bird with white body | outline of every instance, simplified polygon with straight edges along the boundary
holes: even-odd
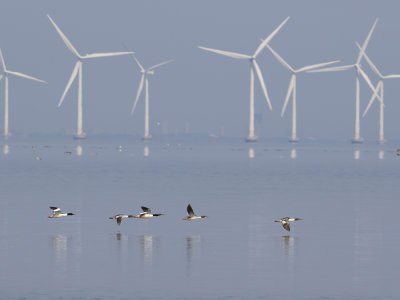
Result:
[[[57,207],[49,207],[53,212],[53,214],[47,218],[59,218],[67,216],[74,215],[74,213],[62,213],[61,209]]]
[[[206,216],[197,216],[195,215],[193,210],[190,204],[187,207],[187,213],[188,213],[187,217],[183,218],[183,220],[192,220],[204,218],[208,217]]]
[[[303,219],[299,218],[295,218],[286,217],[279,219],[275,220],[275,222],[277,222],[281,223],[284,229],[288,231],[290,231],[290,222],[301,220]]]
[[[149,208],[143,206],[140,208],[144,211],[139,214],[135,216],[132,217],[135,218],[146,218],[144,219],[151,218],[160,216],[164,215],[159,213],[157,214],[153,214]]]

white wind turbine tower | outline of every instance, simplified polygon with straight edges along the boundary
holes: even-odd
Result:
[[[149,132],[149,84],[148,75],[154,75],[154,69],[171,62],[174,60],[169,60],[155,65],[146,69],[143,67],[134,55],[132,55],[132,56],[139,67],[140,69],[141,75],[142,73],[141,78],[137,92],[136,96],[131,113],[132,116],[134,112],[140,96],[143,89],[143,85],[145,84],[145,127],[143,140],[151,140],[152,136]]]
[[[46,82],[44,81],[36,78],[22,73],[8,70],[6,67],[5,61],[2,52],[0,48],[0,56],[2,68],[2,73],[4,74],[0,74],[0,81],[4,76],[5,80],[5,99],[4,120],[4,131],[3,135],[6,137],[11,136],[10,132],[9,131],[9,105],[8,84],[8,76],[9,74],[28,79],[44,83]]]
[[[296,99],[296,79],[297,73],[299,73],[328,65],[339,62],[338,60],[329,62],[310,65],[298,69],[294,69],[269,45],[267,45],[268,48],[278,61],[292,73],[289,85],[284,103],[281,113],[281,118],[283,116],[291,95],[292,97],[292,133],[289,139],[290,142],[298,142],[299,140],[297,136],[297,128]]]
[[[372,96],[363,114],[363,118],[366,115],[374,100],[375,100],[377,97],[380,103],[379,126],[379,137],[378,142],[383,145],[386,141],[384,137],[384,84],[383,80],[386,79],[400,78],[400,74],[382,75],[382,74],[371,60],[363,50],[357,42],[357,45],[362,52],[362,54],[373,71],[378,75],[380,79]],[[380,91],[380,95],[378,94]]]
[[[266,39],[262,41],[260,45],[257,48],[253,55],[249,55],[226,51],[208,48],[200,46],[198,47],[204,50],[219,54],[233,58],[238,59],[246,59],[250,61],[250,111],[249,134],[245,141],[249,142],[254,142],[258,141],[258,137],[254,134],[254,72],[256,73],[261,86],[268,105],[271,111],[272,107],[267,91],[261,71],[259,66],[257,62],[256,63],[256,58],[260,53],[263,49],[278,32],[284,24],[288,21],[289,17],[287,17]]]
[[[82,125],[82,61],[86,59],[106,57],[124,55],[131,54],[134,52],[123,52],[101,53],[88,54],[81,56],[64,34],[49,15],[47,16],[64,42],[68,49],[75,55],[78,60],[76,63],[66,87],[58,104],[58,108],[61,106],[67,93],[76,77],[79,73],[78,86],[78,102],[77,131],[74,138],[78,139],[82,139],[86,138],[86,134],[83,130]]]
[[[343,71],[354,68],[356,72],[356,89],[355,112],[355,134],[352,140],[353,143],[363,143],[364,139],[360,135],[360,96],[359,77],[360,73],[364,79],[372,90],[374,91],[375,89],[372,84],[365,72],[361,68],[360,62],[362,57],[362,51],[360,51],[355,64],[328,68],[313,70],[307,72],[322,72],[339,71]],[[362,50],[365,51],[378,20],[376,19],[365,40],[362,46]]]

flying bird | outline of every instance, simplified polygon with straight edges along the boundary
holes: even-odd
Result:
[[[132,217],[137,218],[150,218],[164,215],[162,214],[153,214],[149,208],[143,206],[140,208],[144,211],[138,215]]]
[[[59,218],[71,215],[75,215],[72,213],[62,213],[60,208],[56,207],[48,207],[53,211],[53,215],[52,215],[47,218]]]
[[[290,222],[294,221],[303,220],[300,218],[293,218],[286,217],[279,219],[275,220],[275,222],[283,223],[282,224],[283,228],[287,230],[288,231],[290,231]]]
[[[185,220],[192,220],[204,218],[208,217],[206,216],[197,216],[195,215],[193,210],[190,204],[187,206],[187,210],[188,216],[182,219]]]
[[[118,225],[120,226],[120,225],[122,221],[122,219],[135,217],[133,215],[119,214],[116,215],[108,218],[111,219],[116,219]]]

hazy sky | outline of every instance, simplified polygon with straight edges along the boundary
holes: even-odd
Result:
[[[400,73],[400,22],[398,18],[399,1],[186,1],[97,1],[26,1],[2,0],[0,12],[0,44],[8,69],[25,73],[48,81],[46,85],[10,76],[10,131],[16,133],[71,133],[76,127],[77,83],[73,85],[61,108],[56,107],[75,64],[75,58],[62,41],[46,16],[48,12],[80,53],[124,51],[123,43],[136,53],[137,57],[145,67],[173,58],[175,62],[159,68],[150,80],[150,122],[153,135],[159,133],[156,122],[164,123],[169,132],[183,132],[188,121],[191,133],[219,134],[222,125],[227,136],[246,136],[248,132],[249,90],[249,63],[206,52],[197,48],[198,45],[249,54],[254,52],[263,37],[267,36],[288,16],[292,17],[270,44],[293,68],[336,59],[341,60],[341,64],[355,63],[358,51],[354,42],[364,40],[376,17],[379,21],[366,52],[384,74]],[[132,118],[130,112],[140,79],[139,69],[129,57],[122,56],[89,60],[83,64],[83,81],[84,129],[89,135],[96,133],[119,134],[143,134],[144,122],[144,97],[140,101]],[[301,139],[306,137],[350,139],[354,131],[355,71],[303,74],[297,77],[298,134]],[[256,113],[263,115],[257,134],[262,138],[290,136],[291,108],[281,120],[280,114],[291,74],[265,49],[258,58],[272,102],[273,111],[269,111],[257,80],[255,86]],[[399,139],[400,81],[393,79],[385,82],[386,122],[385,132],[388,139]],[[364,138],[376,140],[378,136],[378,106],[376,102],[367,116],[361,120],[361,134]],[[362,80],[361,91],[361,110],[365,108],[372,93]],[[0,127],[3,131],[4,97],[4,80],[0,86]],[[364,68],[376,85],[377,79],[364,61]]]

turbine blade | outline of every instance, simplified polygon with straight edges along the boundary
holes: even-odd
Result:
[[[283,117],[285,110],[289,100],[291,94],[294,87],[295,74],[293,74],[291,78],[287,92],[284,103],[281,113],[281,117]]]
[[[366,117],[365,116],[369,110],[373,102],[378,95],[378,91],[380,86],[380,83],[378,83],[376,89],[374,89],[373,95],[372,95],[370,100],[362,116],[362,117]]]
[[[136,98],[131,111],[131,115],[133,115],[134,112],[139,98],[143,88],[145,76],[144,72],[141,77],[140,83],[137,91]]]
[[[145,70],[138,60],[135,55],[131,55],[132,58],[133,56],[134,60],[139,67],[141,71],[141,72],[145,72]]]
[[[11,71],[9,71],[9,70],[5,73],[10,74],[20,77],[36,81],[43,83],[47,83],[46,82],[40,79],[36,78],[32,76],[27,75],[19,72]]]
[[[359,67],[359,69],[358,67],[359,72],[367,83],[371,90],[375,93],[376,90],[366,73]],[[380,98],[379,95],[378,97]]]
[[[166,61],[155,65],[147,69],[150,70],[154,70],[154,69],[166,64],[170,63],[171,62],[175,60],[173,59]]]
[[[61,106],[68,91],[77,75],[80,67],[81,66],[81,62],[79,61],[76,63],[70,78],[64,91],[60,100],[58,104],[58,108],[59,107]]]
[[[330,65],[335,63],[340,62],[340,60],[337,60],[329,62],[305,66],[295,71],[297,73],[306,71],[314,69],[325,66]]]
[[[399,78],[400,78],[400,75],[396,74],[391,74],[393,75],[388,75],[381,77],[384,79]]]
[[[4,75],[0,74],[0,82],[2,80],[3,76]]]
[[[115,56],[126,55],[132,54],[135,52],[113,52],[111,53],[100,53],[88,54],[82,57],[82,59],[96,58],[105,57]]]
[[[342,71],[350,69],[354,67],[356,65],[347,65],[343,66],[334,67],[319,69],[315,69],[307,71],[308,72],[327,72],[338,71]]]
[[[267,44],[266,46],[279,62],[286,68],[292,72],[294,72],[294,69],[279,55],[271,46]]]
[[[268,94],[264,81],[261,71],[255,59],[254,60],[253,58],[252,63],[257,74],[257,76],[258,78],[263,91],[268,105],[271,111],[272,109],[272,107]]]
[[[211,52],[234,58],[239,59],[251,59],[252,57],[248,55],[232,52],[209,48],[201,46],[197,46],[201,49]]]
[[[285,24],[289,19],[290,17],[288,16],[271,34],[264,40],[261,43],[258,47],[253,55],[254,58],[257,57],[262,50],[272,39],[279,31]]]
[[[363,50],[357,41],[356,44],[359,49],[362,56],[364,56],[365,59],[373,71],[381,78],[383,78],[383,76],[378,69],[373,63],[368,56],[364,50],[364,48]]]
[[[50,21],[53,25],[60,36],[70,51],[74,54],[79,58],[81,58],[80,54],[78,52],[74,47],[72,44],[64,34],[61,30],[56,24],[50,16],[48,13],[47,16]]]
[[[378,21],[378,19],[377,17],[367,36],[362,46],[363,51],[367,50],[366,49],[373,32]],[[362,56],[361,50],[358,55],[358,56],[356,64],[358,65],[360,63]]]
[[[7,71],[5,63],[1,49],[0,50],[0,56],[1,62],[3,69],[4,73],[5,72]]]

